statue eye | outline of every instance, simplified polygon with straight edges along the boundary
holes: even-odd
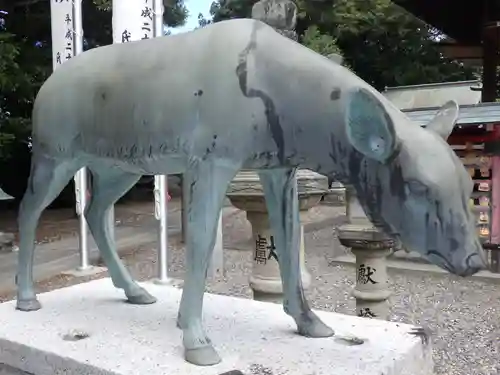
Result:
[[[425,195],[428,191],[428,187],[424,184],[417,180],[410,180],[406,181],[406,187],[411,194],[414,195]]]

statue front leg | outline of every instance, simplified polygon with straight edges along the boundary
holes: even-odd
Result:
[[[178,325],[183,331],[183,342],[185,349],[185,360],[193,364],[203,366],[218,364],[221,359],[213,347],[209,338],[206,334],[202,322],[202,309],[207,271],[215,243],[217,225],[228,184],[238,171],[239,167],[229,167],[226,162],[224,166],[217,165],[217,161],[204,161],[191,166],[184,176],[185,182],[190,187],[187,196],[182,197],[187,201],[186,256],[186,271],[182,296],[178,318]]]
[[[272,232],[275,237],[275,244],[282,281],[284,296],[284,309],[296,322],[299,334],[309,337],[328,337],[333,335],[334,331],[322,322],[310,308],[305,297],[301,279],[300,264],[300,227],[297,188],[296,189],[295,174],[296,170],[283,169],[281,170],[268,170],[260,171],[259,175],[264,191]]]

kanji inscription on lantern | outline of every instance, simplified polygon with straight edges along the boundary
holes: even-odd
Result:
[[[358,269],[357,275],[357,279],[358,283],[365,284],[371,283],[372,284],[377,284],[377,281],[373,280],[372,277],[375,273],[376,269],[369,266],[364,265],[366,264],[361,264]]]
[[[266,264],[269,259],[273,258],[278,262],[278,258],[276,252],[276,248],[274,242],[274,237],[270,236],[269,240],[265,237],[264,237],[259,234],[256,241],[255,254],[254,260],[260,264]]]
[[[372,312],[370,308],[363,308],[359,310],[358,315],[360,317],[362,317],[373,318],[377,316]]]

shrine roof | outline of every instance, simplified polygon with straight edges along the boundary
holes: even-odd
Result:
[[[418,108],[425,108],[443,105],[447,101],[452,98],[460,105],[473,104],[478,104],[481,100],[481,82],[478,80],[470,80],[466,81],[431,83],[416,85],[411,85],[390,87],[386,87],[382,94],[401,110],[408,110]]]
[[[472,125],[494,123],[500,123],[500,102],[495,103],[484,103],[469,105],[461,105],[457,122],[457,125]],[[423,108],[402,111],[413,121],[421,126],[425,126],[429,122],[430,122],[440,109],[440,107],[429,107]]]
[[[500,21],[500,1],[496,0],[477,0],[473,1],[439,0],[392,0],[392,1],[428,24],[440,30],[448,36],[465,45],[479,45],[481,41],[482,27],[485,20],[484,15],[487,13],[489,21]]]

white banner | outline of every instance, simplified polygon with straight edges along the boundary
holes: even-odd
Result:
[[[113,0],[113,39],[114,43],[124,43],[144,39],[148,39],[154,37],[154,19],[155,15],[153,3],[153,0]]]
[[[52,47],[53,69],[55,70],[65,62],[82,52],[83,46],[82,13],[81,0],[50,0],[51,20]],[[79,230],[80,270],[84,270],[90,267],[89,261],[88,244],[88,235],[87,224],[83,216],[84,209],[87,203],[87,173],[84,167],[75,176],[76,211],[79,217]]]
[[[54,71],[59,65],[72,58],[75,54],[75,30],[73,6],[73,0],[50,0],[51,12],[51,22],[52,44],[53,65]]]
[[[152,6],[154,10],[154,18],[153,26],[154,24],[153,36],[156,37],[164,36],[164,28],[163,19],[164,11],[163,0],[144,0],[145,4],[152,4]]]

